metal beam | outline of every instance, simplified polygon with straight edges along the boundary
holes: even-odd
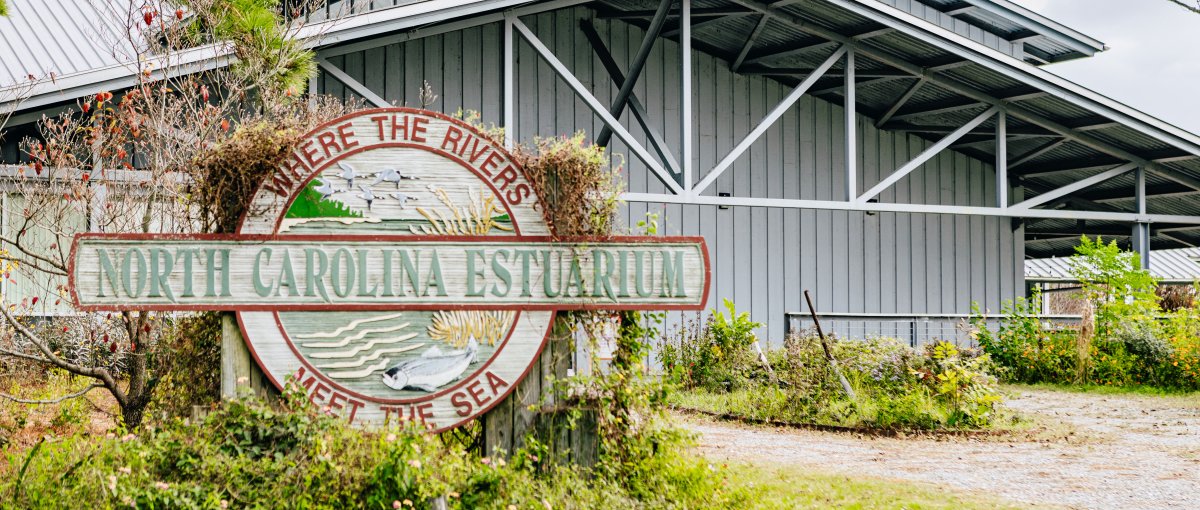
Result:
[[[897,112],[894,116],[894,120],[900,120],[923,116],[957,112],[989,105],[988,102],[970,99],[950,99],[948,100],[936,101],[926,104],[915,105]],[[1021,101],[1036,97],[1043,93],[1039,91],[1030,91],[1026,86],[992,93],[999,101],[1010,102]]]
[[[1187,247],[1191,248],[1195,248],[1198,246],[1196,244],[1173,235],[1162,233],[1158,233],[1159,236],[1182,244]]]
[[[1200,229],[1200,216],[1185,216],[1154,214],[1139,215],[1129,212],[1086,211],[1053,209],[1017,209],[1013,207],[1002,209],[994,207],[888,203],[884,202],[856,202],[746,197],[718,197],[706,195],[685,196],[655,193],[624,193],[621,199],[630,202],[706,205],[740,207],[761,207],[795,209],[933,214],[966,215],[1019,218],[1034,218],[1128,222],[1143,220],[1155,223],[1195,224],[1194,229]]]
[[[631,93],[629,97],[630,110],[634,117],[646,134],[652,147],[673,174],[679,175],[680,171],[679,165],[673,156],[672,151],[665,139],[648,121],[648,114],[636,94]],[[589,19],[580,19],[580,27],[611,79],[619,86],[623,85],[626,78],[624,74]]]
[[[1145,167],[1147,171],[1161,177],[1184,185],[1195,190],[1200,191],[1200,180],[1191,177],[1177,172],[1166,171],[1161,167],[1157,165]]]
[[[656,14],[657,10],[606,11],[605,11],[603,10],[597,13],[597,18],[602,19],[634,20],[650,18]],[[692,9],[691,14],[693,18],[700,17],[716,17],[740,14],[753,14],[754,11],[742,8],[733,8],[724,7],[720,8],[704,8]],[[681,14],[669,13],[667,16],[671,18],[681,17]]]
[[[973,132],[964,137],[964,140],[955,144],[950,147],[951,150],[967,150],[979,145],[994,146],[996,141],[994,133],[984,134]],[[1010,131],[1008,134],[1008,141],[1023,139],[1044,138],[1059,138],[1059,135],[1049,134],[1038,134],[1014,133]],[[994,153],[989,154],[985,154],[982,159],[989,159]]]
[[[1030,210],[1036,206],[1067,195],[1096,184],[1126,173],[1139,167],[1137,163],[1128,163],[1067,185],[1026,200],[1012,206],[1013,209],[1022,210]]]
[[[579,81],[561,61],[537,37],[519,18],[509,15],[508,20],[516,30],[575,92],[613,131],[626,145],[659,179],[664,185],[674,193],[679,193],[683,191],[680,186],[659,163],[623,126],[599,101],[583,83]]]
[[[738,72],[757,39],[768,23],[769,17],[765,15],[761,15],[759,20],[736,57],[730,67],[734,72]]]
[[[743,153],[764,133],[797,101],[820,79],[823,74],[839,60],[849,50],[844,46],[835,51],[817,70],[818,72],[808,77],[798,85],[769,113],[762,119],[758,125],[713,168],[703,178],[694,189],[694,194],[698,195],[716,180]]]
[[[317,58],[316,62],[319,67],[328,74],[344,84],[356,93],[371,103],[375,106],[380,108],[392,106],[390,103],[336,66],[332,64],[323,58]]]
[[[1065,125],[1074,130],[1081,132],[1103,129],[1120,126],[1120,123],[1104,117],[1096,116],[1091,116],[1084,118],[1071,120],[1064,123]]]
[[[866,202],[897,182],[944,150],[955,142],[990,118],[999,111],[999,107],[992,107],[941,140],[901,167],[855,200],[860,203]]]
[[[730,19],[753,15],[755,13],[749,12],[743,12],[722,16],[711,17],[691,24],[690,27],[693,32],[724,22]],[[680,26],[663,32],[662,35],[663,38],[671,38],[682,34],[684,28],[682,24]]]
[[[890,77],[885,77],[862,81],[857,83],[858,88],[868,87],[876,84],[910,78],[912,77],[898,76],[894,76]],[[836,86],[812,91],[811,95],[816,96],[834,93],[841,93],[845,86],[843,83]]]
[[[743,75],[786,76],[808,76],[814,72],[815,68],[793,68],[773,67],[758,65],[743,65],[737,72]],[[855,71],[856,78],[867,78],[912,79],[911,75],[897,71],[879,70]],[[844,72],[831,71],[824,75],[828,78],[837,78],[844,77]]]
[[[629,66],[627,76],[613,100],[609,112],[614,118],[619,118],[625,107],[628,99],[640,76],[651,51],[662,30],[674,0],[660,0],[660,4],[644,36],[638,51]],[[612,135],[612,130],[607,127],[602,128],[595,140],[596,145],[607,147]]]
[[[910,88],[905,91],[881,117],[875,123],[876,128],[880,128],[892,118],[920,89],[927,81],[922,77],[917,79]]]
[[[1191,197],[1200,195],[1200,190],[1189,189],[1181,190],[1177,184],[1162,186],[1156,186],[1152,188],[1147,188],[1146,193],[1146,199],[1165,198],[1174,198]],[[1134,193],[1125,190],[1118,192],[1108,192],[1085,195],[1083,198],[1102,204],[1127,202],[1137,198]]]
[[[1057,149],[1069,142],[1067,139],[1058,139],[1042,145],[1023,154],[1015,160],[1009,163],[1009,170],[1013,169],[1027,163],[1032,160]]]
[[[749,58],[746,63],[757,63],[771,59],[805,53],[813,50],[825,48],[832,46],[837,41],[830,41],[798,47],[781,49]],[[852,41],[861,41],[895,32],[895,29],[888,27],[878,29],[874,29],[849,36]],[[768,17],[764,15],[764,19]]]
[[[775,50],[748,57],[743,62],[753,64],[782,57],[793,56],[815,51],[836,47],[839,43],[832,41],[823,41],[821,42],[797,47]]]

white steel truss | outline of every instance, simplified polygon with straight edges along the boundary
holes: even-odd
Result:
[[[893,26],[858,35],[840,34],[795,17],[778,8],[789,2],[766,3],[753,0],[729,0],[758,16],[757,24],[730,68],[750,73],[750,50],[768,20],[826,40],[820,47],[834,49],[818,68],[795,71],[805,77],[723,157],[696,180],[693,133],[692,0],[662,0],[635,59],[622,70],[596,37],[589,37],[612,82],[621,90],[612,104],[604,104],[521,20],[522,16],[584,3],[580,0],[560,0],[412,31],[379,40],[378,46],[488,23],[503,22],[503,125],[515,126],[515,55],[518,35],[543,59],[604,124],[667,189],[668,193],[624,193],[624,200],[636,202],[876,212],[919,213],[1128,222],[1133,226],[1134,237],[1149,235],[1149,223],[1200,225],[1200,216],[1149,214],[1146,209],[1145,174],[1152,173],[1200,192],[1200,181],[1170,170],[1158,160],[1144,158],[1088,134],[1086,126],[1072,128],[1019,105],[1021,101],[1044,96],[1046,92],[1032,90],[992,96],[937,73],[966,62],[987,65],[983,58],[968,51],[961,61],[922,67],[860,43],[863,39],[897,31],[921,35],[910,26]],[[838,93],[844,98],[845,126],[845,188],[842,200],[812,200],[708,195],[704,193],[805,94],[816,95]],[[922,87],[935,86],[963,97],[965,101],[940,107],[955,111],[986,106],[986,110],[959,127],[944,133],[944,137],[860,194],[858,189],[857,88],[874,83],[899,79],[914,80],[874,124],[882,127],[904,115],[906,105]],[[962,206],[878,202],[878,195],[960,141],[994,118],[996,193],[993,206]],[[681,71],[680,90],[681,145],[677,153],[646,120],[645,107],[632,91],[652,44],[663,35],[664,9],[677,7],[678,26],[668,32],[679,35]],[[1020,188],[1011,187],[1009,172],[1072,141],[1127,163],[1100,168],[1101,172],[1056,189],[1041,190],[1037,196],[1025,200]],[[1065,203],[1105,205],[1071,197],[1076,192],[1131,171],[1136,171],[1136,211],[1121,211],[1111,207],[1088,210],[1053,208]],[[387,105],[386,101],[323,58],[366,48],[366,42],[322,52],[317,65],[374,105]],[[1007,143],[1011,138],[1045,135],[1008,130],[1010,117],[1050,132],[1053,139],[1027,152],[1010,156]],[[638,142],[618,119],[626,109],[645,132],[652,151]],[[830,1],[885,25],[893,24],[886,15],[845,0]],[[898,70],[895,76],[875,71],[869,76],[858,73],[856,61],[863,57]],[[844,62],[843,85],[814,91],[817,81],[835,76],[829,70],[839,62]],[[506,143],[512,145],[513,129],[506,129]]]

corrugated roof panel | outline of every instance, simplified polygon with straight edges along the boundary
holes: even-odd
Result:
[[[1200,280],[1200,248],[1181,248],[1175,249],[1153,250],[1150,254],[1149,272],[1162,281],[1175,282],[1189,282]],[[1024,262],[1025,279],[1034,281],[1055,280],[1072,280],[1071,271],[1071,257],[1050,257],[1052,258],[1030,259]],[[1074,241],[1068,241],[1073,246],[1078,243]]]
[[[39,78],[53,73],[56,77],[125,64],[131,61],[127,56],[133,52],[124,50],[130,45],[126,30],[129,4],[118,0],[9,0],[10,16],[0,19],[0,63],[0,86],[9,86],[22,82],[31,74]]]

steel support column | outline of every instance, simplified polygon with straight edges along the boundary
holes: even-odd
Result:
[[[845,200],[849,202],[855,200],[858,191],[857,182],[858,178],[857,165],[857,125],[856,102],[856,72],[855,51],[851,46],[846,53],[844,78],[845,80],[844,105],[845,121],[845,152],[846,176],[846,193]]]
[[[680,22],[682,31],[680,39],[681,63],[681,91],[680,95],[681,109],[681,142],[682,148],[681,155],[683,162],[682,189],[689,197],[692,193],[694,164],[693,159],[693,134],[692,45],[691,0],[681,0],[681,18]]]
[[[1150,222],[1140,220],[1132,223],[1132,249],[1139,254],[1141,269],[1148,269],[1150,262]],[[1146,199],[1146,177],[1144,168],[1138,167],[1136,171],[1136,208],[1139,215],[1147,214]]]
[[[503,24],[503,112],[504,142],[506,149],[513,150],[515,143],[515,120],[516,116],[515,105],[515,57],[512,18],[505,16]]]
[[[995,146],[996,199],[997,207],[1003,208],[1007,208],[1009,204],[1008,197],[1008,180],[1007,129],[1007,116],[1004,111],[1000,111],[997,116]]]

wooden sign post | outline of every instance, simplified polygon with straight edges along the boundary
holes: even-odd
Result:
[[[309,133],[290,157],[257,191],[236,235],[128,235],[82,234],[74,239],[70,284],[76,306],[84,310],[231,311],[247,350],[268,382],[279,388],[290,380],[303,387],[311,401],[359,425],[416,419],[439,431],[465,424],[505,401],[530,373],[552,367],[534,366],[552,334],[556,310],[698,310],[704,307],[709,287],[709,262],[702,237],[560,238],[553,236],[525,174],[506,151],[463,122],[431,112],[396,108],[361,111],[335,120]],[[224,370],[240,372],[236,344],[230,344]]]

